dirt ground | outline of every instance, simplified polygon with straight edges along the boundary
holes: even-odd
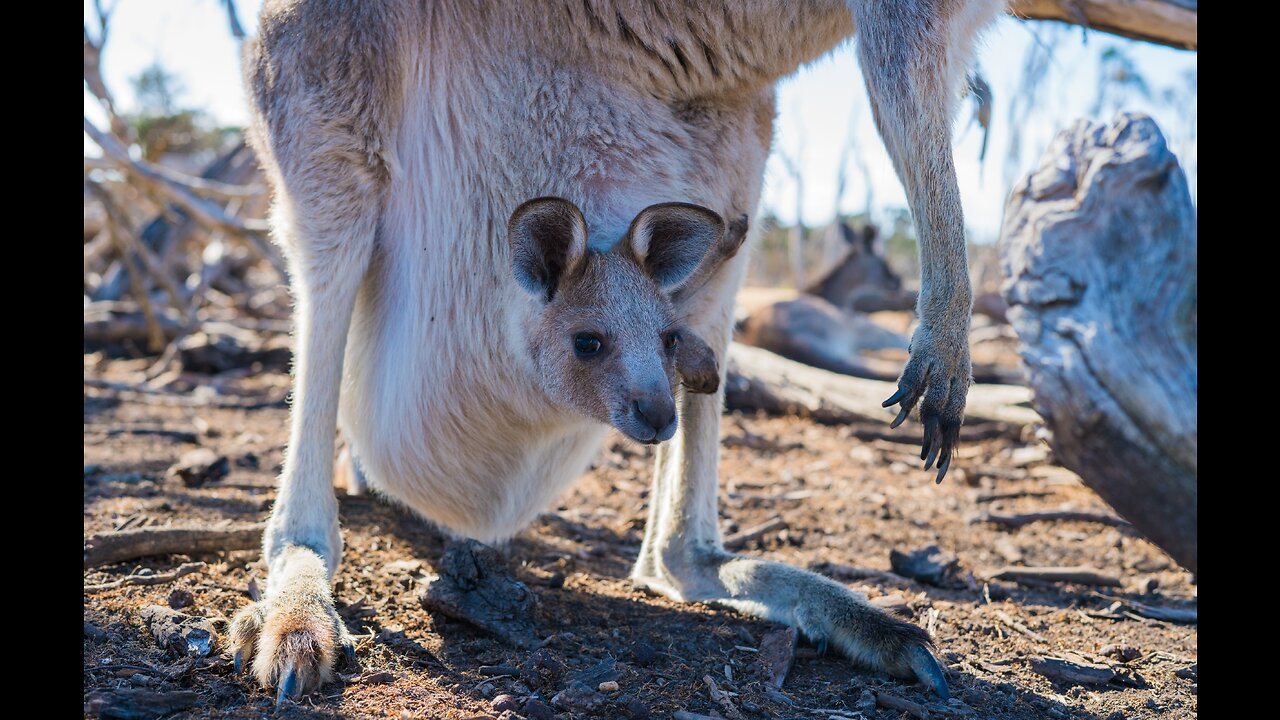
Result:
[[[87,717],[107,693],[195,691],[195,701],[177,717],[247,717],[538,718],[670,718],[678,711],[728,718],[899,718],[904,711],[866,705],[866,690],[923,704],[929,717],[1020,718],[1181,718],[1197,716],[1197,627],[1138,617],[1116,600],[1187,609],[1197,604],[1195,579],[1131,530],[1084,522],[1038,522],[1013,530],[971,520],[975,515],[1066,508],[1107,512],[1105,505],[1026,432],[964,444],[944,485],[934,485],[907,438],[859,440],[857,428],[823,426],[801,419],[730,415],[724,417],[720,514],[726,535],[780,517],[786,524],[743,550],[825,573],[905,613],[934,633],[954,698],[943,704],[920,687],[859,669],[835,654],[821,655],[803,639],[781,692],[769,689],[757,650],[774,625],[717,607],[679,604],[635,590],[626,580],[644,531],[652,451],[616,437],[606,444],[596,468],[503,550],[517,576],[536,593],[535,625],[544,645],[537,651],[514,649],[459,621],[432,616],[416,597],[447,542],[413,515],[374,497],[339,494],[345,553],[336,586],[340,612],[358,638],[358,668],[344,667],[340,682],[276,711],[273,695],[236,676],[223,644],[226,622],[265,580],[256,551],[154,557],[84,570],[86,587],[203,560],[204,568],[164,585],[130,585],[84,594],[84,689]],[[262,521],[269,515],[287,434],[286,373],[268,371],[173,378],[170,394],[143,395],[86,385],[84,403],[84,534],[178,524]],[[140,617],[140,608],[172,601],[218,628],[216,651],[204,659],[175,658],[157,645]],[[960,567],[954,587],[937,588],[890,572],[890,551],[911,552],[931,545],[956,555]],[[1088,566],[1122,579],[1123,587],[1015,583],[982,579],[1007,566]],[[565,712],[551,703],[570,678],[612,657],[619,686],[591,711]],[[202,446],[229,458],[229,475],[194,488],[165,473],[183,453]],[[1090,661],[1115,675],[1097,684],[1049,678],[1036,671],[1038,657]],[[86,355],[85,376],[110,380],[135,375],[146,363]],[[730,695],[716,702],[705,678]],[[218,406],[233,401],[249,403],[249,408]]]

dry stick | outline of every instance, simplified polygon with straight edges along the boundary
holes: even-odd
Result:
[[[254,248],[264,255],[283,278],[285,272],[282,264],[262,234],[267,228],[266,222],[241,220],[227,214],[223,209],[199,197],[189,190],[186,182],[178,182],[147,163],[133,160],[117,139],[100,131],[88,119],[84,118],[84,132],[102,148],[104,155],[137,182],[140,187],[180,207],[196,221],[210,229],[221,229],[230,234],[247,239]]]
[[[172,304],[185,322],[191,322],[195,316],[187,312],[180,295],[172,279],[164,270],[158,260],[147,246],[138,240],[138,235],[128,218],[105,189],[92,181],[85,181],[92,185],[95,193],[102,203],[110,220],[125,231],[125,240],[137,256],[141,259],[146,270],[168,295]]]
[[[972,519],[970,523],[988,522],[1013,528],[1018,528],[1031,523],[1042,521],[1069,521],[1092,522],[1120,528],[1133,529],[1132,524],[1117,516],[1100,513],[1077,511],[1039,511],[1013,515],[983,514]]]
[[[127,585],[143,585],[152,586],[167,583],[189,574],[202,570],[207,565],[202,562],[192,562],[183,564],[174,570],[169,572],[149,575],[131,575],[115,581],[94,585],[88,585],[83,588],[84,594],[93,594]]]
[[[892,695],[881,690],[876,690],[875,693],[877,705],[893,710],[906,712],[914,717],[925,720],[929,717],[927,709],[922,705],[900,697]]]
[[[1045,638],[1032,630],[1022,623],[1005,612],[1000,610],[996,610],[995,615],[1010,628],[1037,641],[1043,642],[1047,642]]]
[[[1121,582],[1119,578],[1101,573],[1093,568],[1083,567],[1004,567],[988,579],[1009,580],[1019,582],[1024,580],[1072,583],[1121,587]]]
[[[107,232],[120,257],[130,281],[130,285],[143,314],[147,329],[147,346],[150,351],[158,353],[165,345],[165,337],[140,272],[125,240],[126,232],[118,224],[108,211]],[[110,202],[106,192],[94,183],[87,180],[83,184],[106,205]]]
[[[719,688],[710,674],[706,674],[703,678],[709,689],[709,694],[712,700],[718,703],[723,709],[726,716],[731,720],[744,720],[743,716],[736,706],[733,704],[729,694]]]
[[[1169,622],[1192,624],[1197,624],[1198,610],[1194,608],[1172,608],[1149,605],[1135,601],[1112,597],[1098,592],[1093,592],[1094,597],[1117,602],[1131,610],[1136,614],[1142,617]]]
[[[1034,498],[1051,497],[1055,493],[1040,491],[1012,491],[999,493],[979,494],[975,497],[975,503],[987,503],[1005,500],[1024,498]],[[984,518],[980,518],[981,521],[988,521]]]
[[[760,538],[767,534],[786,528],[788,524],[780,517],[774,517],[766,522],[725,538],[723,542],[723,548],[730,550],[736,550],[740,549],[750,542]]]
[[[216,200],[241,200],[258,196],[265,191],[261,185],[236,185],[177,172],[163,166],[148,164],[148,168],[163,179],[184,187],[194,194]],[[83,157],[83,166],[85,173],[95,170],[104,171],[121,170],[120,162],[107,158]]]
[[[84,543],[84,564],[86,568],[130,560],[150,555],[182,554],[186,555],[224,551],[259,549],[265,523],[232,525],[219,528],[198,527],[194,528],[149,528],[90,536]]]
[[[266,395],[259,398],[248,397],[240,398],[196,398],[166,390],[138,385],[132,385],[85,377],[84,385],[113,393],[122,400],[140,402],[145,404],[180,407],[210,407],[244,409],[248,410],[278,406],[286,401],[288,393],[277,395]]]

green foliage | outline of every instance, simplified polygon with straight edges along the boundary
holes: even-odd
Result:
[[[193,154],[217,149],[228,131],[233,129],[215,127],[203,111],[182,106],[181,99],[186,91],[177,77],[156,62],[131,79],[137,98],[137,110],[126,118],[132,127],[145,159],[154,162],[166,154]]]

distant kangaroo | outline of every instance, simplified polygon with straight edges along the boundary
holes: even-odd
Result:
[[[725,3],[623,0],[546,3],[487,0],[266,0],[259,37],[246,43],[244,63],[251,107],[250,137],[274,192],[272,224],[288,262],[295,303],[296,360],[288,453],[262,548],[269,572],[265,597],[238,613],[230,630],[232,651],[279,700],[311,691],[330,679],[338,652],[353,648],[330,591],[342,550],[333,485],[334,435],[339,421],[371,485],[456,535],[492,543],[515,535],[582,473],[608,428],[598,417],[550,397],[532,347],[568,363],[576,352],[578,330],[540,324],[548,298],[528,291],[532,276],[515,274],[506,221],[525,199],[558,195],[579,208],[594,250],[621,241],[643,208],[672,201],[698,204],[725,218],[754,214],[773,133],[774,83],[858,31],[858,49],[876,123],[907,192],[921,247],[920,322],[897,391],[885,404],[901,406],[895,426],[919,403],[927,464],[947,472],[972,375],[966,342],[971,304],[959,193],[952,160],[950,123],[976,35],[1003,7],[998,0],[747,0]],[[888,615],[837,582],[782,564],[724,551],[716,509],[721,394],[679,393],[673,425],[656,428],[665,416],[639,411],[659,440],[648,519],[632,580],[676,600],[715,602],[799,628],[808,638],[835,646],[860,665],[918,679],[946,698],[947,682],[925,631]],[[749,254],[738,252],[688,295],[673,298],[674,317],[723,358],[732,332],[732,304]]]

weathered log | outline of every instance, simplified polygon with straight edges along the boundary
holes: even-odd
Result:
[[[1013,0],[1008,11],[1016,17],[1027,19],[1060,21],[1129,38],[1185,49],[1197,50],[1198,0]]]
[[[804,365],[759,348],[733,343],[727,353],[726,404],[730,409],[762,410],[776,414],[795,414],[825,423],[838,424],[863,421],[888,422],[894,413],[882,407],[882,401],[896,391],[896,383],[851,377]],[[971,387],[965,413],[966,420],[993,421],[1023,427],[1039,421],[1037,413],[1024,405],[1030,400],[1030,390],[1023,387],[1004,385],[982,385]]]
[[[1022,341],[1021,352],[1035,396],[1035,407],[1045,419],[1055,456],[1144,534],[1193,573],[1197,566],[1197,287],[1196,215],[1182,170],[1153,120],[1139,114],[1120,114],[1110,127],[1082,120],[1055,138],[1040,166],[1014,189],[1007,206],[1001,242],[1004,296],[1010,305],[1009,318]]]
[[[179,527],[145,528],[90,536],[84,540],[84,568],[95,567],[151,555],[183,554],[188,555],[237,550],[259,549],[265,525],[243,523],[219,527]]]

